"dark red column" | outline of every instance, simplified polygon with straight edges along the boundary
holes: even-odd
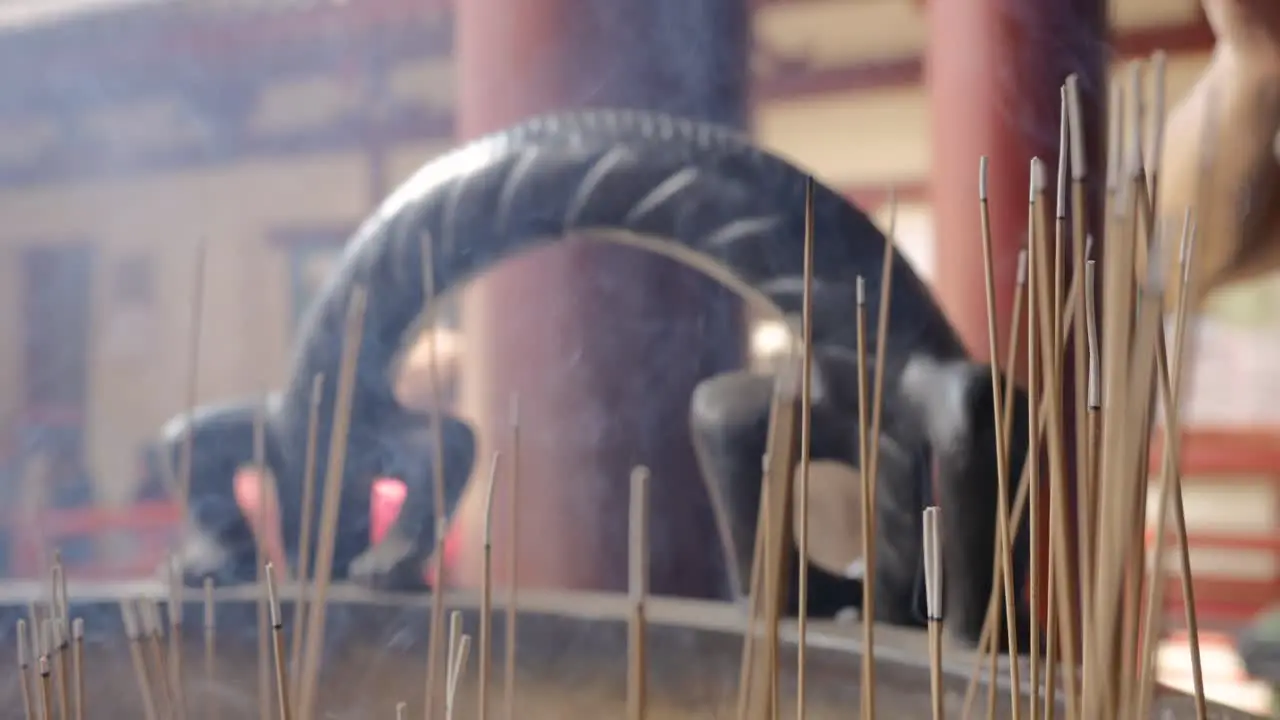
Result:
[[[522,586],[621,589],[626,583],[628,470],[637,462],[651,466],[651,559],[653,591],[710,596],[722,586],[719,551],[708,503],[693,460],[686,422],[689,396],[699,378],[740,363],[742,346],[735,305],[705,279],[668,261],[613,247],[560,245],[512,261],[483,278],[465,295],[463,319],[466,346],[463,411],[478,422],[483,437],[476,477],[486,472],[491,451],[507,449],[509,404],[512,393],[520,395],[522,443],[518,553]],[[655,108],[737,124],[746,122],[747,12],[745,0],[469,0],[456,4],[460,132],[464,138],[495,130],[535,113],[587,105]],[[480,533],[480,493],[473,490],[459,515],[460,559],[450,578],[458,584],[476,584]],[[508,565],[507,488],[500,483],[495,503],[494,574],[502,583]]]
[[[930,189],[937,232],[937,291],[944,306],[974,356],[988,360],[989,350],[977,183],[980,156],[987,155],[996,288],[1000,363],[1006,355],[1018,253],[1026,243],[1030,158],[1038,156],[1047,162],[1052,180],[1058,157],[1060,87],[1069,73],[1079,73],[1084,97],[1091,173],[1090,203],[1095,219],[1100,216],[1103,147],[1101,99],[1106,96],[1106,3],[1102,0],[931,0],[928,4],[927,82],[932,115],[933,166]],[[1047,519],[1047,490],[1042,511]],[[1065,388],[1064,397],[1073,397],[1071,388]],[[1026,373],[1021,361],[1019,378]]]

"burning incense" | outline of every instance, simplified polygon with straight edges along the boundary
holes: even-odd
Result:
[[[629,586],[630,614],[628,628],[627,720],[643,720],[646,716],[647,685],[646,630],[645,602],[648,594],[649,560],[648,556],[649,470],[644,467],[636,467],[631,474],[631,491],[629,529]]]
[[[487,720],[488,716],[489,683],[491,659],[492,607],[492,536],[493,492],[499,464],[500,453],[494,452],[485,492],[485,505],[482,584],[479,639],[478,720]]]
[[[945,720],[945,702],[942,681],[942,572],[940,538],[938,524],[938,508],[932,506],[924,510],[923,531],[923,553],[925,580],[930,662],[930,681],[932,704],[932,715],[934,720]]]

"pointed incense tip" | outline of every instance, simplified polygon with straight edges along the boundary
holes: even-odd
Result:
[[[1025,286],[1027,282],[1027,276],[1028,254],[1027,249],[1023,248],[1019,252],[1016,279],[1017,286]]]
[[[855,287],[856,293],[855,301],[858,306],[865,306],[866,301],[865,278],[859,274],[856,279]]]
[[[72,634],[73,638],[76,642],[83,640],[84,637],[85,627],[83,618],[74,618],[72,625]]]
[[[988,170],[989,158],[983,154],[979,161],[979,200],[984,202],[988,200]]]

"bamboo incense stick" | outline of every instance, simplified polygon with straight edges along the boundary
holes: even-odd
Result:
[[[74,703],[74,714],[75,720],[84,720],[86,714],[85,705],[84,674],[84,623],[82,618],[75,618],[72,623],[73,649],[73,659],[72,668],[73,678],[72,682]],[[25,679],[24,675],[24,700],[25,698]]]
[[[1052,559],[1054,564],[1047,570],[1058,577],[1053,587],[1057,597],[1059,630],[1064,638],[1076,638],[1076,624],[1074,612],[1075,583],[1071,573],[1069,557],[1065,551],[1069,546],[1066,479],[1066,463],[1061,394],[1062,386],[1060,352],[1056,347],[1060,332],[1053,324],[1054,317],[1062,314],[1062,298],[1051,298],[1047,247],[1031,253],[1034,291],[1032,306],[1039,306],[1038,321],[1045,330],[1041,337],[1039,368],[1045,383],[1043,399],[1048,420],[1047,442],[1049,479],[1052,498],[1061,499],[1057,504],[1050,503],[1049,532],[1060,551]],[[1064,673],[1065,704],[1068,718],[1075,720],[1079,718],[1075,672]],[[1047,244],[1045,185],[1041,182],[1038,188],[1041,211],[1037,216],[1037,238]],[[1061,642],[1064,665],[1069,668],[1076,667],[1075,642]],[[1040,180],[1044,179],[1042,163]]]
[[[316,593],[309,606],[306,643],[300,682],[299,715],[304,718],[314,717],[321,651],[324,642],[328,592],[331,581],[343,476],[345,470],[346,452],[353,393],[367,297],[365,287],[357,287],[352,292],[345,321],[342,351],[330,441],[330,452],[327,464],[314,578]]]
[[[41,704],[43,716],[46,720],[52,720],[54,708],[53,694],[53,690],[51,678],[51,665],[48,655],[42,655],[39,659],[38,668],[42,700]]]
[[[975,657],[975,662],[966,688],[961,718],[970,718],[983,663],[982,658],[987,656],[990,669],[987,706],[989,713],[994,713],[998,654],[994,639],[994,628],[1001,623],[1003,575],[1003,563],[998,540],[993,552],[992,587]],[[1003,396],[1004,408],[995,405],[1005,449],[1011,444],[1012,427],[1011,422],[1016,366],[1021,339],[1023,309],[1026,293],[1027,271],[1027,253],[1024,247],[1019,251],[1008,344],[1004,366],[1005,387]],[[1013,515],[1020,519],[1022,507],[1025,503],[1026,482],[1020,482],[1019,491],[1021,502],[1015,501]],[[1006,517],[1004,522],[1013,522],[1014,535],[1019,523]]]
[[[488,720],[489,681],[491,668],[492,602],[492,544],[493,492],[499,466],[500,452],[495,452],[492,457],[490,472],[486,483],[485,496],[484,535],[479,640],[479,655],[477,716],[479,720]]]
[[[269,471],[266,460],[266,416],[267,398],[263,397],[254,415],[253,428],[253,468],[257,481],[257,520],[255,568],[257,587],[256,609],[257,663],[258,685],[257,693],[259,720],[271,720],[272,692],[272,664],[271,660],[267,581],[265,575],[265,568],[270,556],[268,548],[271,540],[268,528],[272,526],[269,516],[270,501],[268,489],[268,479]]]
[[[214,583],[212,578],[206,577],[203,581],[203,636],[205,681],[207,689],[215,687],[217,677],[216,638],[216,608],[214,596]],[[205,710],[212,720],[218,720],[221,715],[217,702],[208,701]]]
[[[515,720],[517,636],[517,609],[519,578],[518,570],[520,467],[521,463],[519,399],[514,394],[511,399],[510,414],[511,440],[508,491],[508,540],[507,555],[508,569],[505,635],[504,703],[505,707],[504,720]]]
[[[139,633],[138,619],[131,601],[127,600],[121,600],[119,605],[129,647],[130,655],[139,692],[142,698],[144,711],[146,720],[159,720],[151,685],[142,648],[142,640]]]
[[[1016,621],[1016,592],[1013,585],[1012,544],[1009,523],[1007,450],[1002,433],[996,433],[997,477],[997,543],[1002,564],[1003,587],[992,588],[994,592],[1002,592],[1004,599],[1007,636],[1010,657],[1016,657],[1018,644]],[[979,200],[986,301],[988,308],[988,321],[989,351],[992,359],[998,358],[998,340],[995,322],[995,294],[992,243],[987,190],[987,158],[982,156],[979,167]],[[1009,663],[1012,718],[1017,720],[1021,717],[1020,674],[1017,661]],[[997,427],[1003,426],[1000,410],[1002,394],[997,367],[992,363],[992,384],[994,419]],[[1029,453],[1027,463],[1031,465],[1033,456]],[[1033,422],[1031,432],[1034,437],[1035,426]],[[1028,346],[1032,345],[1029,333]]]
[[[1141,688],[1137,697],[1135,710],[1141,718],[1148,713],[1155,682],[1155,646],[1161,637],[1159,612],[1162,608],[1166,575],[1164,561],[1168,530],[1167,523],[1173,496],[1181,493],[1179,459],[1179,426],[1182,370],[1183,332],[1185,326],[1188,283],[1180,281],[1175,308],[1175,329],[1172,351],[1166,351],[1163,337],[1157,341],[1157,372],[1164,414],[1164,438],[1159,476],[1161,484],[1157,507],[1153,566],[1148,584],[1144,615],[1140,673]],[[1180,267],[1185,278],[1190,257],[1189,250],[1192,240],[1190,210],[1184,216],[1180,258]],[[1198,658],[1193,658],[1193,683],[1196,687],[1197,713],[1203,700],[1203,676],[1198,672]],[[1190,564],[1188,555],[1186,565],[1180,562],[1180,571],[1184,578],[1190,579]],[[1178,539],[1185,552],[1185,518],[1181,518],[1181,530]],[[1193,633],[1198,630],[1193,621],[1189,626]],[[1194,606],[1190,611],[1194,619]]]
[[[308,418],[300,530],[298,539],[299,551],[296,574],[297,591],[294,607],[294,624],[291,643],[289,667],[290,671],[290,691],[296,701],[300,693],[299,680],[302,641],[306,634],[306,606],[309,589],[307,579],[309,570],[315,508],[316,444],[318,432],[319,410],[325,380],[324,373],[317,373],[312,379]]]
[[[454,720],[454,711],[458,686],[465,671],[471,644],[471,636],[464,634],[460,638],[454,651],[449,657],[449,682],[446,688],[446,699],[445,712],[446,720]]]
[[[897,193],[891,188],[888,199],[889,218],[881,269],[879,303],[877,315],[876,349],[871,407],[871,425],[868,443],[869,457],[863,455],[864,506],[876,507],[880,429],[882,421],[883,396],[893,272],[895,257],[894,243],[897,223]],[[871,591],[864,599],[863,614],[863,694],[868,720],[874,720],[876,711],[875,640],[874,642],[876,562],[876,513],[869,514],[870,528],[869,540],[864,543],[864,573],[863,586]]]
[[[31,696],[30,679],[31,672],[28,657],[28,642],[27,621],[20,618],[17,622],[17,657],[19,672],[19,682],[23,704],[24,712],[26,720],[35,720],[35,713]]]
[[[445,513],[446,497],[444,483],[443,441],[441,424],[437,417],[433,422],[433,490],[436,545],[432,560],[435,582],[432,592],[432,602],[427,652],[424,713],[425,720],[431,720],[435,711],[438,696],[437,687],[439,672],[440,638],[444,630],[444,589],[446,582],[444,575],[443,548],[447,530]],[[425,232],[420,248],[423,289],[423,314],[428,319],[426,331],[430,334],[428,375],[430,399],[434,412],[442,413],[437,343],[433,312],[436,299],[434,254],[435,250],[433,235]]]
[[[198,402],[198,385],[200,365],[204,295],[207,253],[205,239],[199,238],[195,248],[193,289],[191,311],[191,335],[189,339],[186,397],[187,423],[180,451],[178,478],[178,496],[180,517],[188,518],[190,485],[192,468],[194,434],[193,427],[195,412]],[[170,462],[166,457],[166,465]]]
[[[446,692],[453,684],[453,671],[457,650],[463,634],[463,613],[456,609],[449,614],[448,639],[446,658]]]
[[[1031,720],[1037,720],[1040,679],[1040,636],[1041,578],[1044,570],[1041,566],[1042,508],[1040,493],[1042,487],[1041,468],[1042,457],[1041,434],[1035,421],[1043,411],[1041,380],[1048,382],[1048,378],[1042,378],[1039,359],[1041,353],[1040,332],[1053,332],[1052,326],[1041,326],[1038,315],[1040,284],[1046,280],[1037,276],[1035,269],[1043,252],[1043,224],[1037,222],[1040,209],[1038,201],[1043,194],[1046,181],[1042,161],[1038,158],[1032,158],[1030,168],[1030,192],[1027,218],[1028,256],[1031,269],[1027,286],[1032,309],[1028,315],[1027,386],[1028,401],[1027,405],[1029,434],[1026,461],[1030,468],[1029,513],[1030,550],[1029,555],[1029,588],[1031,623],[1029,642],[1029,681],[1032,692],[1029,713]]]
[[[924,509],[923,530],[923,549],[930,662],[930,679],[932,716],[934,720],[945,720],[945,697],[942,682],[942,576],[941,553],[937,506]]]
[[[856,326],[859,450],[860,461],[864,464],[870,453],[869,447],[868,400],[866,333],[867,318],[865,280],[860,274],[856,279]],[[869,581],[870,573],[868,568],[864,573],[864,581],[862,585],[864,614],[862,619],[863,635],[861,706],[861,720],[870,720],[870,706],[868,677],[870,673],[868,668],[872,661],[868,655],[872,646],[868,638],[873,621],[865,615],[865,609],[873,596]],[[861,505],[862,517],[862,534],[864,559],[872,541],[872,527],[873,505],[870,499],[871,487],[874,483],[869,472],[864,468],[860,474],[863,501]]]
[[[797,563],[798,587],[796,716],[797,720],[805,720],[807,713],[807,641],[809,592],[807,568],[809,559],[810,479],[810,445],[812,416],[813,312],[812,304],[814,237],[814,180],[810,175],[806,180],[804,202],[802,327],[802,341],[799,487],[798,558]],[[863,698],[869,692],[864,673]],[[864,660],[870,649],[869,643],[864,649]],[[870,619],[865,616],[866,626],[870,626]]]
[[[55,654],[57,662],[54,677],[59,715],[62,720],[69,720],[71,707],[69,682],[70,678],[70,636],[69,629],[59,609],[59,614],[52,623],[52,628],[57,649]]]
[[[168,608],[168,617],[170,624],[168,661],[169,683],[173,693],[174,711],[177,720],[186,720],[185,676],[183,665],[183,629],[184,613],[182,579],[182,572],[179,561],[174,555],[170,555],[166,561]]]
[[[628,720],[643,720],[647,715],[647,636],[645,604],[648,594],[649,560],[648,526],[649,520],[649,470],[643,466],[632,470],[629,533],[629,601],[630,606],[628,650],[627,713]]]
[[[268,561],[263,568],[267,590],[274,660],[274,672],[278,705],[278,720],[292,720],[292,714],[288,686],[288,679],[285,664],[285,652],[284,629],[277,593],[273,564]]]
[[[173,714],[172,698],[167,678],[167,662],[164,656],[162,637],[162,626],[157,606],[153,599],[138,597],[135,602],[140,621],[142,638],[147,647],[147,652],[154,666],[155,682],[158,687],[158,694],[166,710],[163,714],[168,716]]]

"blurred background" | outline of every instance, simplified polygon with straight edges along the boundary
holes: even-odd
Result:
[[[159,563],[177,518],[163,489],[140,485],[139,448],[185,404],[199,240],[207,243],[198,381],[201,403],[252,395],[284,384],[296,323],[361,219],[416,168],[462,141],[544,110],[592,105],[649,106],[733,124],[847,196],[886,226],[890,188],[897,196],[896,243],[933,289],[977,355],[986,351],[977,239],[976,158],[992,155],[1001,277],[1011,281],[1025,221],[1026,162],[1032,154],[1057,157],[1057,87],[1066,71],[1078,71],[1095,101],[1112,67],[1167,50],[1169,105],[1185,94],[1205,65],[1214,41],[1198,0],[969,0],[346,0],[2,0],[0,8],[0,491],[5,515],[0,563],[11,577],[38,573],[42,547],[61,546],[74,576],[114,578],[149,573]],[[425,407],[426,341],[436,338],[450,408],[480,428],[482,458],[505,442],[502,406],[518,391],[531,429],[528,504],[543,552],[530,551],[529,583],[611,587],[621,582],[608,568],[623,548],[625,507],[625,464],[653,461],[619,439],[643,430],[650,449],[681,439],[684,427],[656,427],[683,414],[692,382],[728,365],[765,364],[786,340],[784,328],[727,310],[724,297],[675,277],[671,263],[615,254],[517,260],[448,301],[436,329],[412,353],[400,386],[403,401]],[[1230,630],[1280,596],[1280,292],[1270,279],[1221,293],[1201,325],[1200,374],[1190,382],[1187,505],[1202,622],[1211,630]],[[656,474],[663,493],[654,511],[672,519],[656,539],[657,590],[714,595],[715,553],[691,550],[714,545],[705,498],[683,439]],[[669,282],[692,291],[667,293],[698,309],[695,328],[718,327],[703,359],[682,364],[671,360],[686,310],[635,299]],[[672,376],[639,398],[666,409],[600,435],[590,430],[637,399],[607,390],[655,367]],[[530,314],[554,314],[595,292],[606,309],[528,328]],[[641,326],[658,328],[648,344],[611,340],[608,353],[583,345],[588,333],[639,334]],[[572,366],[596,378],[586,391],[552,373]],[[565,478],[587,455],[589,491]],[[596,533],[607,548],[586,559],[581,536]],[[1167,594],[1172,626],[1181,626],[1177,586]],[[631,358],[606,379],[598,368],[622,355]],[[618,491],[598,490],[611,473]]]

